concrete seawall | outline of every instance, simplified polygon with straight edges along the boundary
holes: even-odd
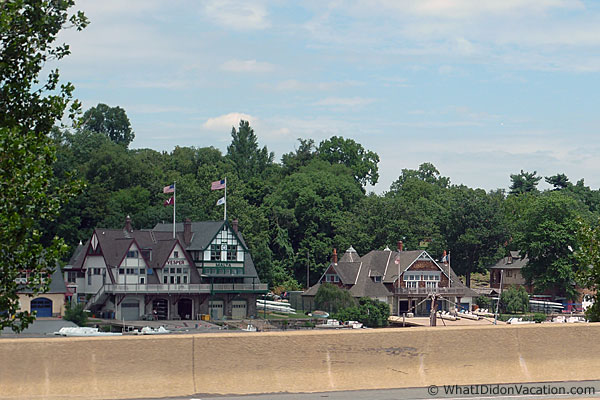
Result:
[[[97,399],[183,396],[197,393],[218,394],[236,394],[398,388],[450,384],[511,383],[600,379],[600,324],[583,324],[563,325],[546,324],[522,326],[451,327],[368,330],[354,331],[313,331],[258,333],[229,333],[148,337],[124,337],[52,339],[0,339],[0,399]]]

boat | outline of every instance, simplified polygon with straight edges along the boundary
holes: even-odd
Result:
[[[359,329],[363,328],[363,324],[357,321],[345,321],[342,325],[346,328],[355,329]]]
[[[511,317],[507,322],[507,324],[512,324],[510,325],[519,324],[532,324],[536,322],[534,321],[523,320],[522,318]]]
[[[329,317],[329,313],[322,311],[316,310],[311,313],[307,314],[310,316],[316,318],[327,318]]]
[[[81,337],[104,336],[121,336],[123,333],[115,332],[101,332],[98,328],[84,327],[63,327],[58,331],[53,333],[56,335],[71,337]]]
[[[438,311],[437,314],[438,317],[442,319],[451,321],[455,321],[458,319],[460,319],[460,317],[453,315],[445,311],[444,312]]]
[[[489,310],[487,309],[478,309],[474,311],[473,310],[473,314],[482,317],[493,317],[496,315],[493,313],[489,312]]]
[[[463,318],[474,320],[479,320],[480,318],[480,316],[473,313],[467,311],[461,310],[461,312],[459,314],[460,317]]]
[[[327,319],[324,323],[316,325],[315,328],[324,329],[340,329],[344,327],[338,320],[334,319]]]
[[[251,324],[248,324],[246,328],[240,330],[243,330],[241,331],[253,332],[257,332],[257,328]]]
[[[168,330],[161,326],[160,327],[155,329],[147,326],[144,326],[138,334],[143,335],[148,335],[167,334],[172,332]]]

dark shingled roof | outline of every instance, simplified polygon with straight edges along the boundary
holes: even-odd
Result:
[[[405,251],[399,252],[386,250],[374,250],[359,258],[355,251],[347,251],[340,260],[353,260],[353,262],[341,262],[333,265],[343,284],[352,286],[349,290],[353,297],[386,297],[394,294],[385,286],[394,283],[403,272],[408,268],[424,253],[428,256],[426,252],[422,250]],[[479,294],[465,286],[450,267],[451,287],[461,288],[465,291],[462,297],[475,297]],[[320,286],[320,282],[305,291],[302,296],[314,296]],[[438,264],[435,260],[431,259],[441,270],[444,274],[448,275],[448,266]],[[375,282],[374,277],[383,277],[382,282]]]
[[[505,257],[498,261],[494,266],[490,267],[492,269],[522,269],[529,262],[527,257],[520,258],[519,252],[511,251],[510,253],[512,256],[512,262],[509,262],[510,258],[509,257]]]
[[[55,293],[67,293],[67,289],[64,280],[64,278],[59,265],[57,263],[56,267],[51,276],[51,281],[49,285],[49,289],[46,293],[50,294]],[[29,288],[25,288],[17,291],[19,293],[32,293],[32,290]],[[40,295],[44,295],[41,292]]]

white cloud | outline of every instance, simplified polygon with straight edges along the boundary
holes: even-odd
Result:
[[[359,107],[367,105],[373,103],[376,99],[357,97],[351,97],[347,98],[341,97],[329,97],[318,101],[313,105],[322,106],[347,107]]]
[[[205,3],[205,14],[211,19],[218,24],[236,30],[251,30],[264,29],[270,26],[267,16],[268,15],[265,5],[251,1],[213,0]]]
[[[238,127],[240,120],[249,121],[252,126],[257,119],[252,116],[247,114],[234,112],[235,113],[231,113],[208,119],[203,125],[203,127],[209,130],[216,131],[225,131],[229,130],[233,127]]]
[[[275,68],[273,64],[266,62],[261,62],[254,60],[237,60],[233,59],[226,62],[221,65],[221,69],[226,71],[233,72],[272,72]]]

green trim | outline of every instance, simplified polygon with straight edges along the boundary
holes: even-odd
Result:
[[[210,246],[215,239],[218,234],[222,231],[223,225],[226,225],[227,225],[228,229],[234,236],[237,240],[240,246],[243,248],[244,252],[249,252],[249,250],[243,243],[238,234],[231,227],[227,221],[223,221],[223,224],[221,224],[219,228],[212,238],[209,241],[207,245],[202,251],[206,251]]]

